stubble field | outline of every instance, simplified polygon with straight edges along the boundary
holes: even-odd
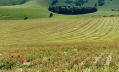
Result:
[[[119,64],[119,47],[118,43],[119,31],[119,18],[117,17],[98,17],[92,18],[94,17],[90,18],[83,18],[75,19],[77,18],[71,19],[53,19],[55,18],[48,19],[50,18],[40,19],[20,20],[0,20],[0,70],[4,72],[9,71],[16,72],[14,71],[25,72],[76,72],[82,72],[80,71],[87,72],[118,72],[119,70],[118,68]],[[18,64],[17,61],[24,61],[24,63],[22,64]],[[19,59],[17,59],[17,55],[19,55],[22,57]],[[6,61],[10,61],[10,64],[6,64]],[[16,56],[12,59],[11,56]]]

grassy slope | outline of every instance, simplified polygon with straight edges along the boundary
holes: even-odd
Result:
[[[89,17],[101,17],[105,15],[108,16],[112,15],[117,16],[119,16],[119,15],[117,11],[112,11],[111,12],[112,8],[116,10],[118,10],[118,3],[119,1],[118,0],[114,0],[110,1],[111,0],[105,0],[105,5],[103,6],[98,6],[98,12],[94,13],[92,13],[81,15],[68,15],[70,16],[64,15],[59,15],[55,18],[76,18]],[[97,4],[97,0],[89,0],[89,2],[83,5],[86,6],[91,6],[91,7],[95,5],[96,2]],[[59,3],[57,4],[62,5],[64,4],[64,0],[59,0]]]
[[[58,19],[54,18],[50,19],[48,18],[40,19],[22,20],[11,20],[5,21],[7,20],[1,20],[0,23],[0,32],[1,36],[0,37],[1,43],[0,45],[15,45],[13,44],[19,45],[23,44],[24,45],[38,45],[44,43],[44,44],[61,43],[70,43],[87,42],[106,42],[115,41],[119,36],[119,27],[118,23],[119,19],[118,17],[109,17],[105,18],[103,17],[101,18],[90,18],[70,19]]]
[[[119,8],[119,3],[118,5],[119,1],[119,0],[115,0],[109,1],[110,0],[105,0],[105,5],[102,7],[100,8],[104,10],[108,9],[106,10],[111,10],[112,8],[117,10],[118,8],[119,10],[118,6]]]
[[[47,2],[45,6],[45,2],[41,0],[39,3],[36,1],[30,1],[26,3],[21,5],[9,6],[0,6],[0,17],[1,15],[0,19],[22,19],[26,16],[30,17],[31,18],[44,17],[48,17],[49,13],[48,9],[47,11],[48,4]]]
[[[11,6],[0,6],[0,19],[22,19],[26,16],[30,17],[31,18],[44,18],[48,17],[49,13],[49,11],[47,9],[51,1],[52,0],[44,0],[46,1],[42,0],[35,0],[31,1],[21,5]],[[112,12],[111,9],[113,8],[118,9],[118,0],[114,0],[111,2],[108,0],[106,0],[105,5],[101,7],[99,7],[99,11],[97,13],[82,15],[74,16],[76,15],[65,16],[67,15],[56,15],[56,17],[63,18],[61,17],[65,18],[69,17],[72,18],[83,17],[81,16],[85,17],[98,16],[107,15],[111,15],[113,14],[118,15],[118,12]],[[94,6],[94,4],[98,1],[96,0],[88,0],[90,1],[86,4],[84,5],[87,6]],[[62,5],[64,4],[64,0],[59,0],[59,3],[57,4]]]
[[[94,18],[88,18],[87,17],[105,14],[108,15],[112,14],[116,14],[116,12],[109,12],[99,11],[101,12],[94,13],[78,16],[71,16],[73,15],[68,16],[62,15],[55,18],[36,19],[22,20],[0,20],[0,47],[1,45],[0,52],[0,57],[1,57],[0,61],[0,65],[2,64],[4,60],[9,58],[13,56],[17,57],[17,55],[21,55],[21,59],[26,62],[25,63],[25,64],[29,63],[31,64],[19,68],[18,66],[9,71],[15,72],[20,70],[27,71],[32,71],[32,72],[41,70],[42,71],[51,72],[55,70],[56,72],[60,71],[64,71],[75,72],[79,66],[76,64],[82,64],[83,61],[85,65],[81,65],[80,68],[86,70],[88,69],[93,72],[94,71],[99,71],[103,72],[106,70],[109,72],[107,67],[106,69],[104,64],[105,60],[104,62],[105,59],[107,64],[108,61],[111,62],[108,64],[112,64],[111,72],[118,71],[117,67],[119,66],[119,61],[117,61],[119,57],[119,49],[118,51],[119,44],[115,43],[93,42],[92,41],[115,41],[119,36],[119,26],[118,21],[119,23],[119,19],[118,17]],[[13,19],[17,18],[18,19],[29,13],[29,15],[34,12],[33,18],[38,13],[37,10],[40,12],[40,10],[41,10],[43,14],[40,13],[38,17],[44,17],[46,11],[47,14],[46,6],[47,8],[47,3],[45,6],[42,1],[40,2],[43,3],[38,5],[34,2],[30,2],[24,5],[12,6],[1,7],[0,9],[4,9],[1,11],[3,14],[8,14],[7,17],[3,17],[4,19],[9,17],[13,17]],[[59,45],[48,45],[45,43],[42,44],[45,46],[39,45],[43,42],[48,42],[51,44],[51,42],[68,42],[72,43],[83,41],[89,41],[91,42],[88,42],[72,44],[64,45],[66,44]],[[112,58],[113,60],[108,59],[108,55],[112,52],[114,57]],[[98,58],[100,57],[103,52],[104,54],[105,55],[100,58],[102,59]],[[58,18],[69,18],[71,19],[56,19]],[[80,62],[76,63],[78,59]],[[94,62],[98,60],[97,64]],[[78,18],[81,17],[80,19],[74,19]],[[19,12],[15,10],[19,10],[20,12]],[[82,17],[86,17],[86,18],[82,18]],[[73,67],[72,69],[72,65],[73,63]],[[109,65],[105,65],[108,66],[109,68]],[[23,13],[21,13],[22,10]],[[43,6],[44,8],[41,7]]]
[[[6,6],[15,5],[22,4],[28,1],[29,0],[0,0],[0,6]]]

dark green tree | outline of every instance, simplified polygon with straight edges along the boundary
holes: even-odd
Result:
[[[103,1],[105,0],[98,0],[98,4],[99,6],[103,6],[105,2]]]
[[[59,0],[53,0],[51,4],[51,5],[55,5],[58,1]]]

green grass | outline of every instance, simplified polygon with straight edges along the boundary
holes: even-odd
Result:
[[[8,19],[22,19],[27,16],[27,17],[32,18],[48,18],[50,12],[48,10],[48,6],[50,5],[51,1],[49,0],[46,1],[42,0],[35,0],[33,1],[29,1],[26,3],[21,5],[7,6],[0,6],[0,19],[5,19],[3,20]],[[119,15],[117,11],[111,11],[112,7],[113,8],[117,10],[118,8],[118,4],[116,4],[116,1],[112,1],[112,3],[109,2],[111,1],[106,1],[105,5],[101,7],[97,7],[99,8],[98,12],[94,13],[85,14],[81,15],[68,15],[54,14],[54,17],[57,18],[77,18],[86,17],[84,18],[89,17],[100,17],[105,15],[110,16],[108,15],[113,15],[117,16]],[[92,0],[88,0],[90,1],[85,5],[87,6],[89,6],[94,5],[91,3],[95,3],[96,2]],[[63,2],[62,0],[57,4],[63,5],[64,0]]]
[[[36,1],[31,1],[23,5],[9,6],[1,6],[0,9],[0,19],[22,19],[27,16],[27,17],[32,18],[40,18],[38,17],[43,18],[48,17],[50,12],[48,11],[46,7],[41,6],[36,3]]]
[[[29,0],[0,0],[0,6],[5,6],[16,5],[25,3]]]

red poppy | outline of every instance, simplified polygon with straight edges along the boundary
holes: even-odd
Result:
[[[6,64],[9,64],[11,62],[7,61]]]
[[[11,56],[11,58],[14,58],[14,56]]]
[[[23,62],[25,61],[21,61],[21,64],[25,63]]]
[[[20,55],[18,55],[18,58],[20,58]]]

